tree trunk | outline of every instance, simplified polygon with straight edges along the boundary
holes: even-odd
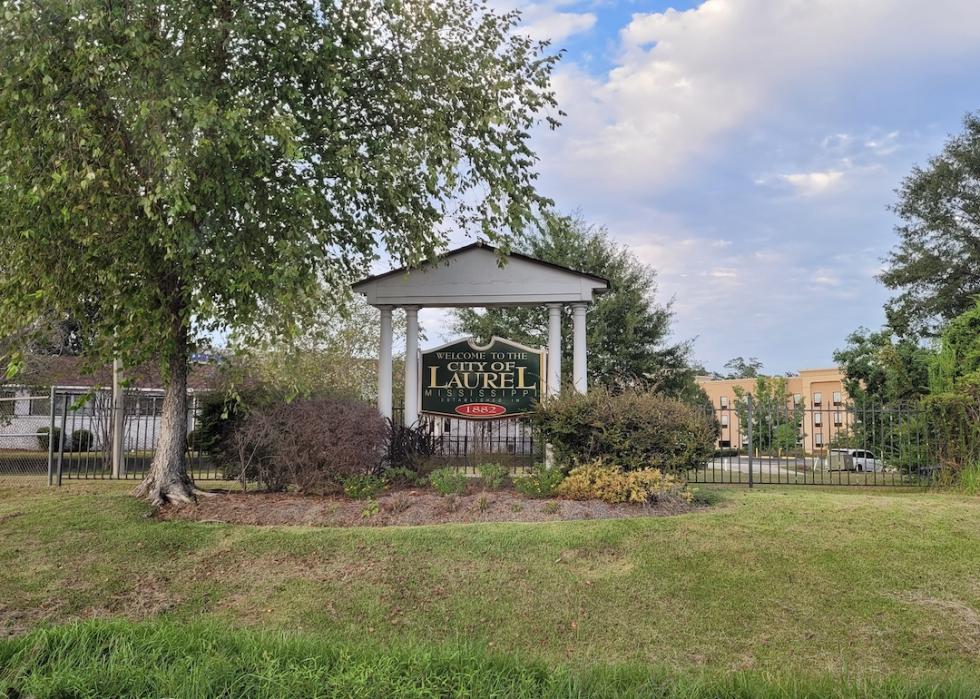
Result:
[[[132,493],[136,496],[148,498],[153,505],[158,506],[167,503],[183,504],[196,501],[196,495],[200,494],[187,472],[186,454],[187,446],[187,380],[188,366],[186,344],[186,333],[178,332],[182,336],[169,363],[161,414],[161,427],[155,452],[148,474]]]

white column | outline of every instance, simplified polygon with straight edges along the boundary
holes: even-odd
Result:
[[[413,425],[418,419],[418,342],[419,338],[418,315],[418,306],[406,306],[407,325],[406,340],[405,373],[405,396],[404,419],[405,425]]]
[[[392,408],[392,345],[393,341],[392,320],[392,306],[380,306],[380,328],[378,374],[378,409],[382,416],[390,419],[393,413]]]
[[[561,373],[562,369],[561,360],[561,318],[563,305],[559,303],[551,303],[547,305],[549,314],[548,337],[547,378],[547,396],[555,396],[560,393],[561,385]]]
[[[575,390],[581,393],[587,393],[587,358],[586,335],[586,314],[587,304],[583,303],[572,304],[573,322],[573,382]]]

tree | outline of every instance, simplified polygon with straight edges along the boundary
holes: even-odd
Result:
[[[846,348],[835,350],[833,356],[844,376],[844,388],[859,411],[873,405],[893,405],[917,400],[928,392],[929,374],[932,352],[909,338],[897,338],[889,328],[874,333],[863,327],[848,335]]]
[[[921,464],[924,457],[923,447],[929,443],[918,402],[929,393],[929,370],[934,352],[909,338],[899,338],[888,328],[875,332],[860,328],[847,337],[847,346],[834,352],[834,358],[844,375],[843,384],[853,406],[849,422],[832,440],[832,445],[871,448],[890,463],[903,467]]]
[[[757,376],[753,390],[747,391],[739,386],[732,387],[736,396],[735,409],[741,429],[746,432],[749,422],[747,396],[752,395],[752,448],[758,452],[775,452],[781,454],[797,447],[802,435],[802,428],[805,411],[803,401],[793,401],[788,389],[788,380],[784,377],[773,377]]]
[[[373,401],[377,396],[377,357],[380,322],[379,313],[360,296],[355,296],[346,303],[319,309],[303,325],[301,333],[289,344],[258,338],[232,338],[233,366],[226,374],[232,391],[236,384],[251,383],[275,388],[277,395],[291,398],[296,396],[331,395]],[[406,327],[405,312],[396,310],[393,316],[393,331],[396,345],[404,341]],[[403,395],[403,387],[398,382],[400,373],[395,371],[395,396]]]
[[[752,357],[747,360],[740,356],[727,361],[724,367],[729,373],[718,378],[733,379],[755,378],[759,376],[762,369],[762,363],[758,358]]]
[[[166,391],[157,450],[146,478],[135,491],[155,503],[189,501],[195,492],[185,468],[187,356],[203,338],[235,329],[289,341],[304,317],[345,295],[344,280],[361,273],[382,244],[399,263],[414,264],[436,255],[450,226],[477,232],[505,246],[525,229],[545,201],[536,193],[531,131],[542,120],[555,127],[550,75],[557,57],[515,28],[519,15],[494,13],[479,0],[347,0],[327,4],[304,0],[134,0],[6,3],[0,18],[0,215],[4,253],[0,266],[0,335],[9,336],[43,318],[78,317],[93,308],[86,358],[97,365],[117,356],[129,367],[154,359],[164,369]]]
[[[668,343],[671,315],[670,304],[660,305],[655,302],[656,280],[654,269],[638,261],[630,250],[613,242],[604,228],[588,224],[578,216],[550,215],[537,231],[528,237],[524,251],[532,257],[607,278],[612,290],[599,296],[587,315],[588,371],[591,384],[643,383],[678,398],[694,384],[694,372],[688,365],[689,346],[685,343]],[[460,309],[455,312],[455,331],[474,336],[485,342],[495,334],[531,346],[547,345],[548,311],[543,306],[486,310]],[[572,332],[571,309],[566,306],[562,323],[562,359],[563,381],[568,381],[572,370]]]
[[[926,168],[915,168],[898,190],[899,200],[894,209],[903,222],[896,228],[901,240],[885,259],[886,267],[880,278],[885,285],[900,292],[886,305],[888,324],[901,336],[936,336],[945,322],[969,310],[980,291],[980,112],[965,116],[963,133],[949,140],[941,154],[931,160]]]
[[[929,369],[929,380],[930,392],[934,394],[956,391],[964,382],[974,382],[980,378],[980,298],[972,308],[951,321],[945,328],[941,336],[938,350],[932,357]]]

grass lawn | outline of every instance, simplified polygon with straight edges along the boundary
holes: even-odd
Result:
[[[581,678],[602,676],[605,688],[635,688],[651,676],[672,677],[676,687],[708,687],[697,697],[724,693],[692,680],[739,670],[750,686],[811,687],[811,696],[830,694],[826,681],[889,697],[905,688],[947,680],[961,683],[947,693],[974,697],[980,686],[980,499],[949,494],[850,489],[770,488],[725,490],[722,504],[710,511],[666,518],[523,524],[446,525],[412,528],[329,529],[258,527],[155,521],[147,507],[124,494],[133,483],[68,484],[60,490],[0,483],[0,631],[7,635],[78,619],[122,617],[159,623],[108,627],[138,648],[155,634],[163,647],[187,627],[187,638],[240,638],[233,629],[254,629],[254,649],[286,642],[292,653],[329,655],[326,647],[355,646],[367,669],[382,662],[453,664],[457,647],[465,648],[471,668],[505,667],[530,673],[545,684],[506,690],[500,696],[548,694],[595,694]],[[58,646],[67,636],[106,638],[105,627],[98,624],[42,633],[31,642]],[[0,644],[0,663],[24,650],[24,638]],[[154,651],[144,648],[131,657],[153,658]]]

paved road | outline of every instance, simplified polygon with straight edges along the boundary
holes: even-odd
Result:
[[[809,472],[813,470],[815,465],[819,468],[820,459],[812,457],[801,458],[783,457],[754,457],[752,464],[753,472],[757,474],[763,473],[767,474],[796,475],[804,471]],[[734,457],[716,458],[708,462],[707,469],[736,472],[748,474],[749,470],[749,456],[744,456]]]

